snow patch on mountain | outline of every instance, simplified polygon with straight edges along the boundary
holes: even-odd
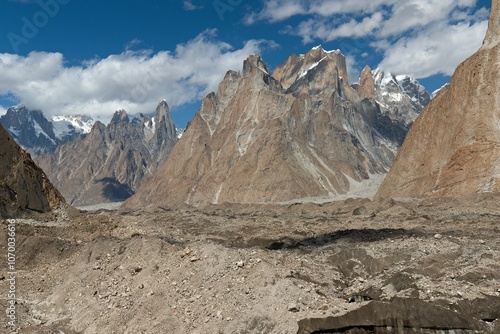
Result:
[[[20,133],[20,130],[12,126],[7,129],[10,134],[14,136],[12,137],[18,137]]]
[[[435,98],[438,94],[440,92],[446,87],[450,85],[451,84],[447,83],[441,87],[437,89],[431,94],[432,98]]]
[[[176,128],[176,136],[178,139],[182,138],[183,135],[186,129],[180,128]]]
[[[49,136],[42,128],[38,122],[34,121],[33,124],[34,129],[37,137],[43,136],[48,139],[55,145],[57,145],[54,139]]]
[[[313,64],[306,70],[302,71],[297,79],[297,80],[302,78],[303,77],[310,71],[318,66],[323,60],[327,58],[326,56],[319,61]]]
[[[61,116],[53,116],[52,121],[54,128],[54,132],[57,138],[61,139],[70,134],[74,131],[78,133],[85,134],[90,133],[91,129],[95,122],[92,117],[85,115],[65,115]]]
[[[416,79],[406,75],[393,75],[378,68],[372,71],[374,82],[376,95],[375,97],[381,108],[382,112],[388,114],[393,119],[401,120],[409,125],[414,122],[420,112],[430,101],[432,97],[422,85]]]

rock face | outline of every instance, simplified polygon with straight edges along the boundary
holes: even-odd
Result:
[[[177,140],[176,129],[171,118],[167,103],[163,100],[158,106],[154,117],[141,115],[137,118],[132,118],[124,111],[116,111],[108,127],[99,122],[95,123],[90,133],[83,139],[67,143],[57,148],[53,154],[41,156],[36,159],[37,163],[46,171],[50,179],[62,193],[68,202],[77,205],[91,205],[109,202],[123,201],[132,195],[146,177],[152,176],[160,163],[164,161]]]
[[[459,313],[415,299],[395,299],[390,303],[375,301],[343,316],[313,319],[306,319],[299,321],[299,328],[297,334],[332,333],[422,333],[434,334],[451,332],[458,334],[486,333],[486,326],[475,319]]]
[[[54,117],[52,121],[48,120],[40,110],[31,110],[23,106],[13,107],[8,109],[6,114],[0,117],[0,122],[16,141],[19,145],[33,156],[54,152],[57,146],[80,138],[87,132],[94,122],[92,118],[88,116],[64,116]]]
[[[44,173],[33,161],[28,153],[19,147],[19,146],[4,128],[0,124],[0,218],[11,218],[21,211],[49,212],[65,202],[62,196],[52,185]]]
[[[339,51],[327,52],[318,46],[305,55],[291,57],[271,74],[259,55],[250,56],[244,63],[242,73],[229,71],[220,85],[217,93],[208,94],[201,107],[167,160],[158,171],[124,206],[131,207],[150,205],[175,205],[183,203],[194,205],[229,202],[247,203],[256,202],[276,202],[320,196],[334,197],[349,191],[351,184],[369,179],[371,175],[386,173],[392,163],[398,148],[404,139],[408,129],[406,124],[392,119],[381,111],[373,96],[360,96],[356,89],[365,89],[362,84],[354,88],[349,85],[345,59]]]
[[[500,102],[498,98],[500,94],[500,47],[499,43],[500,21],[498,17],[500,1],[494,0],[488,32],[482,48],[458,67],[453,76],[450,85],[443,88],[422,113],[410,131],[392,169],[379,190],[376,198],[403,197],[426,197],[463,196],[476,193],[500,191]]]

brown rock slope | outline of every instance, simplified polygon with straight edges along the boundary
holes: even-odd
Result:
[[[402,197],[425,197],[462,196],[475,193],[500,191],[500,48],[500,21],[498,17],[500,1],[494,0],[487,36],[481,49],[457,68],[448,87],[444,88],[422,113],[410,131],[390,172],[377,193],[377,198]]]
[[[16,302],[19,334],[65,333],[70,334],[122,333],[175,334],[308,334],[312,333],[381,334],[500,334],[500,237],[498,222],[500,216],[499,197],[490,194],[463,199],[431,199],[420,201],[387,201],[383,206],[362,199],[319,205],[223,205],[177,210],[150,209],[116,213],[101,211],[58,220],[58,224],[24,220],[18,222],[18,237],[22,244],[18,251],[18,267],[22,269],[15,289],[23,294]],[[0,291],[8,291],[10,282],[0,278]],[[367,212],[360,217],[352,214],[361,204]],[[6,310],[9,300],[0,297],[0,309]],[[0,333],[16,333],[4,323]],[[7,235],[7,224],[0,224],[0,235]],[[7,253],[5,242],[0,244],[0,251]]]
[[[34,163],[29,154],[22,150],[4,128],[0,125],[0,218],[10,218],[22,211],[48,212],[66,202],[60,194],[52,185],[42,170]]]
[[[353,182],[369,179],[372,175],[385,173],[392,164],[397,149],[406,135],[407,127],[382,114],[373,96],[360,96],[348,82],[345,59],[339,51],[327,52],[318,46],[304,56],[293,56],[276,70],[273,77],[259,56],[251,56],[245,61],[242,73],[231,71],[227,73],[216,94],[212,93],[205,98],[200,109],[186,131],[156,175],[143,185],[136,195],[126,202],[125,207],[139,207],[149,205],[175,205],[183,203],[194,205],[230,202],[234,203],[277,202],[312,197],[326,196],[331,197],[348,192]]]
[[[131,196],[139,187],[144,179],[153,175],[159,164],[165,160],[177,140],[175,126],[171,118],[167,103],[163,100],[159,105],[153,118],[147,115],[136,118],[131,117],[124,111],[116,112],[109,126],[96,122],[91,131],[85,138],[59,146],[53,154],[37,157],[36,161],[47,174],[53,183],[71,204],[83,206],[111,202],[120,202]]]

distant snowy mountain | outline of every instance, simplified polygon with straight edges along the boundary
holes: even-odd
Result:
[[[54,128],[55,134],[61,138],[72,132],[73,130],[77,132],[82,134],[86,134],[90,132],[95,122],[93,118],[89,116],[85,115],[66,115],[62,116],[53,116],[52,121]]]
[[[23,106],[16,106],[8,109],[6,114],[0,117],[0,122],[4,127],[13,137],[20,146],[34,156],[54,152],[58,145],[78,139],[84,134],[89,132],[95,120],[88,116],[61,116],[53,117],[52,121],[48,120],[40,110],[31,110]]]
[[[0,117],[0,122],[20,146],[27,151],[34,157],[49,153],[53,153],[58,146],[81,138],[90,133],[96,121],[91,117],[87,115],[74,115],[52,116],[50,120],[46,118],[42,111],[38,110],[31,110],[21,105],[8,109],[6,114]],[[150,117],[150,123],[145,125],[144,129],[146,137],[150,137],[154,135],[155,131],[155,117]],[[141,114],[128,116],[132,122],[141,123],[145,115]],[[186,129],[176,128],[176,136],[179,140]]]
[[[401,75],[395,76],[390,73],[386,73],[381,69],[376,69],[372,72],[375,88],[375,100],[379,103],[382,112],[388,114],[391,119],[395,119],[409,125],[413,123],[421,111],[430,101],[432,97],[422,85],[415,79],[407,75]]]
[[[171,118],[170,111],[167,102],[163,101],[158,105],[154,116],[147,114],[130,115],[124,110],[116,111],[110,122],[107,126],[100,122],[96,122],[89,133],[81,139],[69,142],[58,147],[53,153],[40,156],[35,158],[35,162],[44,170],[51,181],[61,192],[69,203],[83,206],[109,202],[117,202],[122,201],[131,196],[138,188],[144,179],[152,176],[161,162],[165,161],[171,149],[177,141],[178,132]]]
[[[178,139],[182,138],[183,135],[185,131],[185,129],[181,128],[176,128],[176,136]]]

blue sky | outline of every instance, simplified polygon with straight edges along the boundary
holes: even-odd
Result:
[[[260,53],[270,68],[274,69],[292,53],[301,54],[321,43],[325,49],[341,49],[348,59],[350,78],[353,83],[364,66],[379,67],[395,74],[415,75],[431,92],[446,83],[456,66],[480,47],[486,30],[491,0],[318,0],[314,1],[294,0],[189,0],[182,1],[160,0],[3,0],[0,4],[0,115],[9,106],[22,103],[32,108],[42,109],[47,115],[87,114],[106,122],[115,110],[124,109],[131,113],[152,113],[160,99],[166,99],[171,107],[174,120],[178,126],[184,127],[198,109],[202,98],[216,88],[228,69],[240,70],[244,59],[251,53]]]

